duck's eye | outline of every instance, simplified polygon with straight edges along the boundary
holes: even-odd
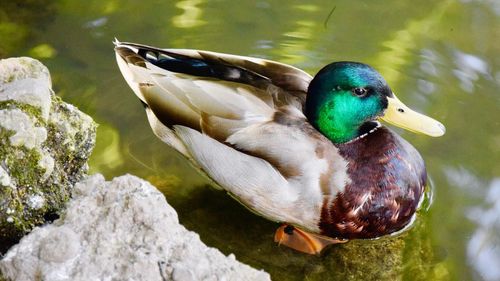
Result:
[[[354,88],[352,91],[355,95],[361,97],[365,96],[368,92],[368,90],[364,88]]]

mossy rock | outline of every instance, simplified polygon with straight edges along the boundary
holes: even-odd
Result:
[[[87,162],[95,143],[96,125],[91,118],[73,106],[64,102],[54,94],[51,88],[51,79],[47,68],[38,61],[30,58],[12,58],[0,61],[0,251],[4,251],[26,233],[55,215],[70,197],[72,185],[86,175],[88,169]]]

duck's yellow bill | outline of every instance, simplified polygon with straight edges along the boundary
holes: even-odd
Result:
[[[444,135],[445,131],[444,125],[436,120],[424,115],[414,111],[409,108],[404,104],[394,95],[393,97],[388,97],[388,107],[381,118],[384,121],[394,125],[408,130],[413,132],[425,134],[434,137],[438,137]]]

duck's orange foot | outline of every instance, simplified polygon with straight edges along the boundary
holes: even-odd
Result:
[[[344,240],[336,239],[316,234],[309,233],[290,225],[285,224],[280,227],[277,230],[274,237],[274,241],[280,245],[284,245],[293,249],[309,254],[319,254],[322,250],[322,249],[331,244],[344,243],[349,240]]]

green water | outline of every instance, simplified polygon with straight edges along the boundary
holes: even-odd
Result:
[[[500,0],[429,1],[310,1],[306,4],[302,1],[142,1],[106,0],[14,1],[2,0],[0,7],[0,57],[31,56],[38,58],[50,68],[56,93],[90,115],[99,123],[97,146],[90,162],[91,171],[103,173],[108,179],[128,172],[146,178],[160,188],[178,212],[181,221],[187,228],[198,232],[205,243],[218,248],[226,254],[234,253],[239,260],[269,272],[275,280],[500,280]],[[141,105],[125,83],[116,66],[112,42],[114,36],[122,40],[176,48],[194,48],[267,58],[295,65],[313,74],[326,64],[336,60],[354,60],[371,64],[384,75],[401,100],[410,106],[443,122],[447,128],[447,135],[436,139],[397,130],[420,151],[426,161],[433,188],[432,203],[428,210],[422,210],[413,228],[400,236],[370,241],[356,241],[330,248],[320,256],[307,256],[276,245],[271,241],[277,225],[252,214],[225,194],[208,187],[209,183],[195,172],[184,159],[153,136]]]

